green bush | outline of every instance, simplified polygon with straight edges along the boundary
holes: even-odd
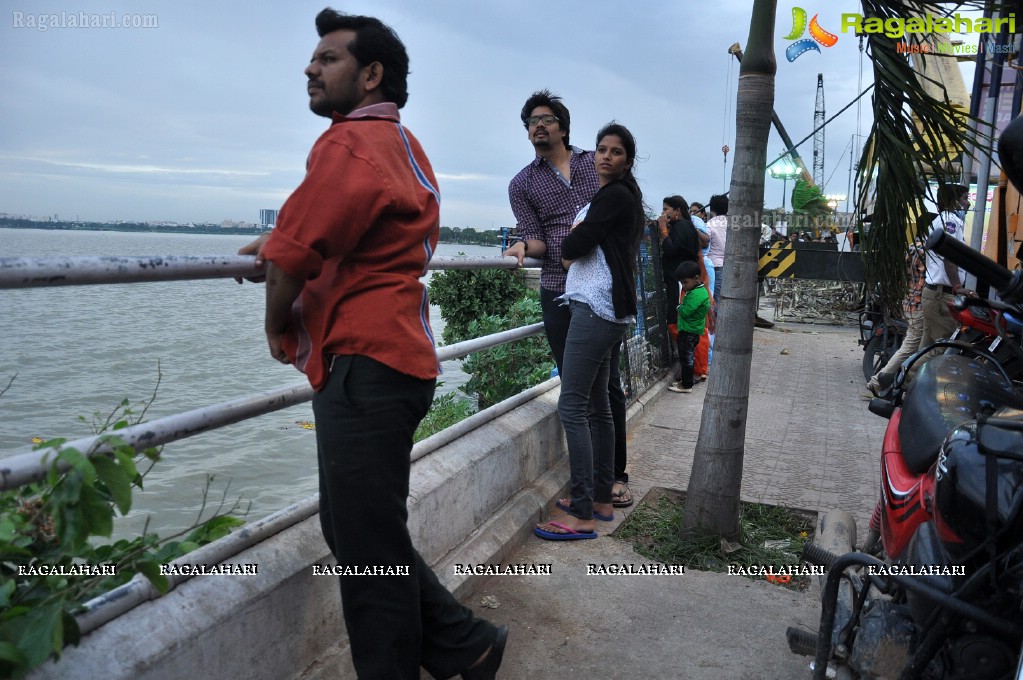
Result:
[[[130,512],[133,488],[142,488],[144,476],[160,456],[155,447],[138,452],[115,433],[142,420],[145,410],[135,419],[126,399],[98,426],[98,433],[113,431],[100,440],[113,451],[90,458],[73,448],[64,448],[55,458],[44,481],[0,493],[0,678],[20,678],[52,656],[58,656],[65,644],[78,644],[80,633],[74,615],[86,601],[128,581],[137,573],[143,573],[161,593],[168,589],[167,577],[161,575],[159,566],[224,535],[243,521],[231,515],[237,505],[181,533],[183,541],[162,540],[154,533],[144,531],[142,536],[98,545],[91,541],[94,537],[111,538],[115,515]],[[57,439],[41,443],[37,448],[61,447],[65,440]],[[58,472],[58,463],[70,465],[66,472]],[[148,461],[148,467],[141,473],[139,467]]]
[[[444,344],[452,344],[473,337],[469,332],[469,324],[484,315],[504,315],[514,302],[526,295],[535,295],[526,287],[522,272],[517,270],[484,269],[480,270],[450,270],[436,273],[432,276],[429,286],[429,294],[431,302],[438,305],[446,324],[443,336]]]
[[[465,386],[464,390],[477,396],[479,409],[483,409],[521,392],[549,378],[555,364],[545,337],[541,334],[471,354],[463,363],[463,371],[472,376]],[[471,322],[468,328],[470,336],[477,337],[536,323],[542,321],[542,312],[538,297],[531,293],[512,304],[504,316],[486,315]]]
[[[442,316],[445,320],[444,342],[449,344],[540,322],[542,317],[538,294],[528,288],[521,270],[486,269],[482,270],[451,270],[434,274],[430,284],[430,300],[440,306]],[[462,370],[472,376],[462,389],[467,395],[474,395],[481,410],[547,379],[555,365],[544,336],[540,335],[506,344],[470,355],[462,364]]]
[[[420,423],[414,435],[414,442],[420,441],[463,420],[474,413],[474,406],[470,401],[460,396],[455,392],[449,392],[434,399],[433,403],[427,415]]]

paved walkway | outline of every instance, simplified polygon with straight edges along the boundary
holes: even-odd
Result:
[[[551,564],[550,576],[492,577],[465,603],[483,616],[512,629],[500,679],[711,679],[788,680],[808,676],[808,659],[788,653],[784,629],[794,624],[816,631],[819,615],[817,587],[801,593],[742,577],[692,571],[676,576],[587,575],[587,565],[648,564],[628,543],[609,535],[633,508],[618,511],[615,521],[599,527],[599,540],[554,543],[530,537],[507,563]],[[855,328],[781,323],[771,330],[755,330],[742,499],[816,511],[839,507],[852,513],[860,527],[865,526],[877,496],[879,448],[886,421],[867,412],[867,397],[860,369],[862,355]],[[631,488],[638,502],[652,487],[687,488],[707,383],[690,394],[663,393],[651,401],[629,432]]]

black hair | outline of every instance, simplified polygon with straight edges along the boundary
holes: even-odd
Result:
[[[689,205],[683,197],[679,195],[673,195],[664,198],[662,202],[675,209],[680,210],[684,217],[689,211]]]
[[[690,204],[690,208],[694,208],[699,212],[704,212],[705,210],[705,205],[699,202],[694,202]]]
[[[381,91],[386,101],[394,102],[400,110],[408,100],[407,79],[409,71],[409,60],[405,46],[395,32],[380,20],[373,17],[343,14],[331,8],[325,8],[316,17],[315,22],[318,34],[321,38],[330,33],[342,30],[355,31],[356,37],[347,48],[362,68],[374,62],[379,62],[383,68]]]
[[[633,173],[637,147],[635,139],[631,132],[623,125],[613,121],[606,125],[597,133],[595,145],[598,146],[603,138],[610,135],[615,135],[620,139],[625,150],[627,159],[629,163],[621,180],[629,189],[635,198],[634,234],[630,242],[633,242],[634,248],[632,255],[637,251],[646,221],[646,216],[643,201],[642,193]]]
[[[674,275],[677,280],[681,281],[686,279],[699,278],[701,273],[699,264],[695,261],[691,260],[683,260],[675,270]]]
[[[716,215],[728,215],[728,195],[712,195],[709,201],[709,208]]]
[[[938,188],[937,197],[937,202],[939,210],[944,210],[952,208],[958,208],[958,203],[961,198],[968,193],[968,188],[962,185],[954,184],[943,184]]]
[[[527,120],[535,108],[542,106],[550,108],[558,119],[560,127],[564,134],[563,142],[566,149],[570,148],[569,138],[570,128],[570,114],[568,109],[562,101],[560,96],[556,95],[545,89],[533,93],[526,101],[519,115],[523,124],[528,129]]]

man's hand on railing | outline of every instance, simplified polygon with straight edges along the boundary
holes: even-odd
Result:
[[[526,252],[526,245],[524,241],[518,241],[503,251],[502,255],[506,257],[510,256],[516,258],[520,267],[523,266]]]
[[[265,259],[262,254],[262,249],[271,234],[265,232],[253,241],[239,249],[238,255],[256,255],[256,267],[265,271]],[[245,280],[255,283],[265,282],[265,274],[254,277],[247,277]],[[244,280],[240,277],[234,277],[237,283],[242,284]]]

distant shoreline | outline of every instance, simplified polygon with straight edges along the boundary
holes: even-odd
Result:
[[[35,222],[26,220],[14,220],[7,218],[0,218],[0,228],[84,231],[111,231],[141,233],[175,233],[225,235],[257,235],[265,232],[259,227],[247,227],[227,228],[216,225],[177,226],[167,225],[158,226],[138,223],[122,223],[118,224],[102,223]]]
[[[91,231],[95,232],[112,231],[134,233],[161,233],[223,235],[259,235],[268,232],[259,226],[245,227],[223,227],[213,224],[187,225],[153,225],[142,223],[107,223],[54,221],[44,222],[15,218],[0,218],[0,228],[83,231]],[[440,242],[465,245],[498,246],[502,244],[501,233],[494,231],[477,231],[473,229],[465,229],[441,227]]]

